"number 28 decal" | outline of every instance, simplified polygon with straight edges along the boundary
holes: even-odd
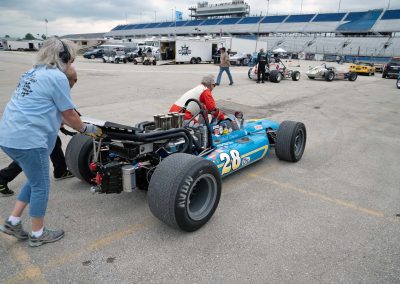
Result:
[[[223,161],[224,163],[222,171],[222,175],[229,173],[232,170],[236,170],[240,167],[241,163],[241,159],[239,151],[235,150],[232,150],[228,153],[221,153],[219,156],[219,157],[222,163]]]

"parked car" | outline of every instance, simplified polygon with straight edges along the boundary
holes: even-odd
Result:
[[[136,64],[151,65],[156,65],[157,63],[157,59],[153,56],[150,57],[146,56],[139,56],[141,57],[136,57],[132,59],[133,64],[138,65]]]
[[[242,53],[237,53],[237,54],[230,56],[230,63],[231,65],[242,66],[247,66],[250,61],[250,57],[248,54]]]
[[[89,59],[102,58],[104,54],[104,50],[102,49],[93,49],[88,51],[83,54],[83,57]]]
[[[398,75],[400,70],[400,57],[393,57],[384,67],[383,69],[382,78],[388,78],[392,77],[397,78]]]
[[[358,62],[360,63],[352,64],[350,66],[350,72],[354,72],[354,73],[366,75],[370,76],[375,74],[375,68],[373,64],[372,63]]]
[[[378,73],[383,73],[383,69],[384,65],[385,64],[375,63],[373,64],[375,68],[375,72]]]

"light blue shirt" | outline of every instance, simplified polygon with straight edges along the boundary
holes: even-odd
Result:
[[[0,122],[0,146],[11,148],[20,149],[47,148],[50,153],[53,149],[62,120],[61,112],[66,110],[75,108],[70,96],[70,88],[68,80],[65,74],[56,68],[47,68],[44,66],[37,66],[21,76],[19,83],[9,103],[7,104]]]

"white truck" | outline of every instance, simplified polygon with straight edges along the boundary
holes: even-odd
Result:
[[[34,51],[38,50],[41,46],[42,45],[42,41],[36,40],[28,40],[16,41],[8,40],[6,44],[5,49],[12,51]]]

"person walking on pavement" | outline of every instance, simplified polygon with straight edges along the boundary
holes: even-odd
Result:
[[[260,51],[257,56],[257,62],[258,66],[257,79],[256,83],[260,83],[260,76],[261,78],[261,83],[264,83],[265,78],[265,74],[266,66],[268,63],[268,61],[267,54],[265,53],[263,48],[261,48]]]
[[[228,85],[233,85],[232,74],[231,76],[230,69],[230,62],[229,55],[226,51],[226,48],[224,47],[223,46],[220,50],[221,54],[220,61],[220,65],[219,63],[220,68],[219,73],[217,77],[216,84],[217,86],[220,85],[222,73],[225,72],[226,72],[230,81],[230,84]]]
[[[57,136],[56,144],[50,156],[54,169],[53,174],[55,179],[58,180],[73,177],[72,173],[67,169],[65,158],[62,148],[62,144],[61,140],[59,136]],[[22,171],[21,167],[19,166],[17,162],[13,161],[9,166],[0,170],[0,197],[13,196],[14,192],[8,188],[8,183],[15,179]],[[77,74],[75,68],[71,65],[65,73],[65,74],[69,82],[69,85],[71,89],[77,81]],[[67,133],[64,127],[59,128],[63,133]]]
[[[80,118],[71,99],[69,83],[65,73],[70,67],[76,56],[76,52],[72,42],[55,37],[51,37],[44,42],[37,55],[37,60],[34,67],[21,76],[20,80],[10,100],[7,104],[0,122],[0,146],[3,151],[22,168],[27,178],[27,182],[22,186],[13,210],[0,230],[4,233],[22,240],[29,239],[29,246],[35,247],[60,240],[64,235],[64,231],[60,229],[54,230],[44,226],[44,219],[46,212],[50,188],[49,171],[49,155],[54,147],[62,121],[74,129],[84,134],[98,137],[102,135],[101,129],[91,124],[83,123]],[[32,233],[28,234],[23,228],[21,220],[22,213],[28,205],[32,224]]]

